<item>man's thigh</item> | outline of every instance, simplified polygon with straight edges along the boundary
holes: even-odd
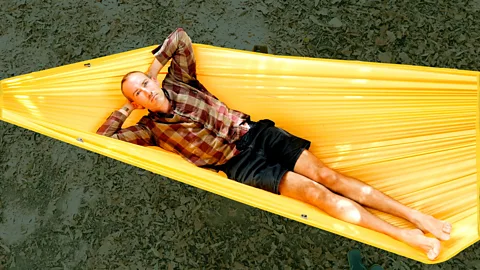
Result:
[[[289,170],[293,171],[296,162],[304,150],[310,148],[311,142],[307,140],[292,134],[278,127],[273,126],[268,128],[262,132],[260,141],[258,141],[261,145],[257,146],[264,151],[266,156],[271,163],[278,163],[280,164]]]
[[[280,181],[284,175],[288,170],[280,164],[276,163],[270,163],[264,153],[258,149],[249,149],[241,154],[233,158],[223,167],[223,170],[226,174],[228,178],[247,185],[271,192],[275,194],[279,194],[279,187]]]
[[[288,171],[282,178],[279,184],[279,194],[285,196],[308,203],[317,206],[327,204],[334,194],[324,186],[301,175],[291,171]]]

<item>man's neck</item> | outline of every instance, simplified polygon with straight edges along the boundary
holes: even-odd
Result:
[[[162,107],[162,111],[165,113],[169,113],[171,110],[171,103],[165,96],[164,99]]]
[[[160,101],[159,99],[159,103],[161,103],[161,105],[159,109],[155,110],[150,110],[155,113],[159,113],[168,114],[171,110],[171,103],[164,95]]]

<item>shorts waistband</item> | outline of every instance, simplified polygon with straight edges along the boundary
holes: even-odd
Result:
[[[270,126],[274,126],[275,124],[273,121],[266,119],[261,120],[257,122],[249,120],[247,120],[247,122],[250,127],[248,132],[243,135],[239,140],[235,142],[237,149],[241,151],[247,148],[247,146],[251,144],[258,133],[259,132],[265,128],[269,127]]]

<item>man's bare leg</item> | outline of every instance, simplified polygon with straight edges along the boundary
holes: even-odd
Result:
[[[450,234],[452,227],[450,223],[439,220],[429,215],[424,214],[416,210],[410,208],[402,204],[381,192],[366,184],[358,180],[341,174],[327,167],[315,156],[306,149],[300,157],[295,166],[294,171],[308,178],[320,183],[331,190],[355,201],[365,206],[406,219],[415,225],[424,232],[429,232],[441,240],[446,240],[450,239]]]
[[[434,260],[440,253],[440,242],[438,239],[426,237],[419,229],[402,229],[394,226],[384,221],[371,213],[355,202],[332,192],[322,185],[297,173],[289,171],[285,174],[280,183],[279,190],[280,194],[295,199],[308,203],[317,207],[334,217],[341,220],[383,233],[395,239],[422,250],[430,260]]]

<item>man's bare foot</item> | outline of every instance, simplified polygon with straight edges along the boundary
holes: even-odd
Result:
[[[403,241],[408,244],[412,246],[420,249],[424,251],[430,260],[435,260],[438,256],[440,252],[440,241],[434,238],[426,237],[421,230],[417,229],[405,229],[402,235]]]
[[[415,213],[415,217],[413,218],[413,222],[418,228],[424,232],[429,232],[439,239],[445,241],[450,239],[450,234],[452,229],[452,225],[450,223],[439,220],[429,215],[424,214],[420,212],[416,211]]]

